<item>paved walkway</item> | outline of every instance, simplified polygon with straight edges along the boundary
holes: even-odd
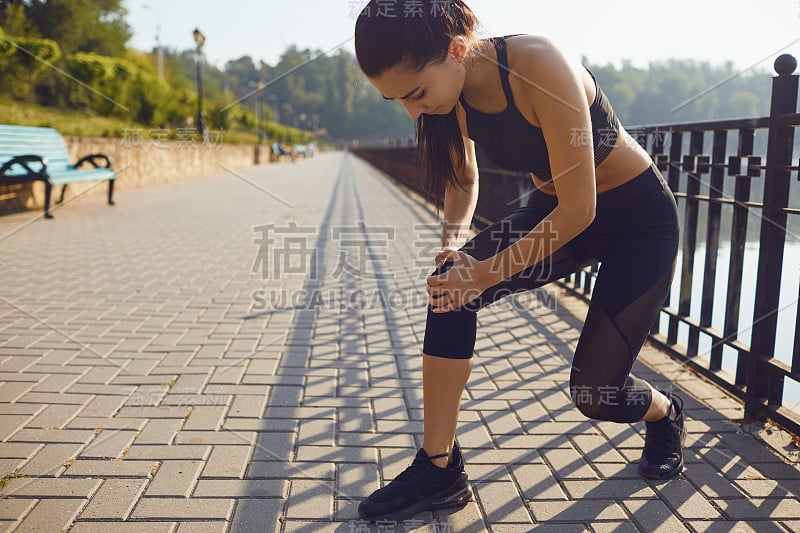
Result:
[[[371,526],[357,520],[357,502],[408,466],[422,438],[420,350],[424,326],[423,274],[429,271],[438,237],[433,215],[352,154],[330,153],[305,161],[265,166],[192,182],[119,192],[116,208],[105,206],[102,195],[81,197],[56,210],[54,219],[29,222],[38,212],[0,217],[0,475],[12,474],[0,494],[0,531],[49,532],[363,531],[490,532],[560,531],[800,531],[800,470],[728,420],[743,415],[739,405],[647,345],[633,371],[653,383],[685,391],[690,438],[685,474],[668,482],[645,481],[635,472],[645,426],[588,421],[571,404],[568,389],[571,356],[586,306],[556,290],[498,303],[482,311],[474,370],[463,397],[459,434],[478,500],[458,512],[427,513],[404,522]]]

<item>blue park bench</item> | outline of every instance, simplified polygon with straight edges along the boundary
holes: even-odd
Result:
[[[57,185],[62,185],[60,198],[57,203],[63,202],[65,191],[69,183],[85,181],[108,180],[108,204],[113,205],[113,190],[115,173],[111,168],[109,157],[102,154],[92,154],[78,160],[75,164],[71,164],[65,141],[61,135],[53,128],[0,125],[0,184],[14,184],[41,181],[45,184],[45,195],[44,216],[51,219],[50,206],[52,188]],[[79,168],[88,163],[94,167],[84,170]]]
[[[281,157],[289,157],[294,162],[297,156],[291,150],[287,149],[280,143],[274,142],[271,146],[271,161],[279,161]]]

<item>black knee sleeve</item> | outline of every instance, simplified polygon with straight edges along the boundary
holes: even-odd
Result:
[[[473,356],[477,325],[477,313],[464,307],[444,313],[434,313],[429,305],[423,345],[423,353],[434,356],[455,359],[468,359]]]

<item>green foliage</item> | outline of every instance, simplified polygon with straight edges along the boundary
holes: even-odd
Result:
[[[87,85],[98,84],[113,78],[116,70],[116,62],[114,58],[102,56],[97,54],[80,52],[70,55],[67,59],[66,63],[70,74],[74,76],[79,80]]]
[[[720,66],[714,66],[706,62],[673,59],[663,62],[651,62],[647,70],[636,69],[624,63],[621,69],[608,66],[589,66],[596,76],[601,87],[608,97],[617,115],[626,127],[649,124],[671,123],[768,115],[772,73],[763,69],[752,71],[746,75],[734,76],[732,63],[728,62]]]
[[[762,103],[756,95],[750,92],[742,91],[737,91],[730,94],[727,100],[727,106],[731,111],[733,118],[747,118],[761,115],[765,115],[768,111],[761,105]]]
[[[58,44],[51,39],[30,37],[20,37],[12,38],[6,37],[15,44],[13,44],[15,60],[28,70],[33,71],[39,71],[48,67],[50,63],[57,61],[61,56],[61,50]]]
[[[0,1],[0,26],[3,26],[0,30],[0,37],[3,33],[3,28],[6,34],[21,36],[41,36],[31,21],[25,16],[25,7],[21,1],[13,2],[5,2]]]
[[[49,67],[61,57],[61,49],[55,41],[49,39],[25,36],[20,37],[8,35],[0,31],[0,67],[6,80],[0,81],[0,88],[6,89],[9,93],[21,97],[24,93],[29,99],[33,100],[33,86],[40,73]]]
[[[82,111],[38,105],[14,100],[4,97],[0,97],[0,123],[38,126],[55,128],[65,135],[112,137],[121,137],[126,129],[146,126],[136,124],[126,119],[98,116]]]
[[[121,56],[125,53],[126,44],[131,35],[131,31],[124,18],[126,13],[122,0],[30,0],[26,5],[25,12],[27,17],[42,35],[59,42],[66,56],[78,52],[92,52],[109,56]]]
[[[116,118],[146,127],[177,128],[193,126],[197,111],[197,58],[194,50],[164,50],[164,80],[157,79],[155,54],[125,48],[131,31],[125,22],[123,0],[30,0],[0,3],[0,93],[50,106],[71,107],[96,117]],[[269,141],[300,142],[315,129],[338,141],[412,137],[415,127],[401,104],[384,100],[358,69],[354,56],[343,48],[332,54],[289,46],[275,65],[259,63],[247,55],[230,61],[222,68],[203,63],[204,107],[210,128],[242,133],[230,136],[250,142],[256,138],[256,106],[260,106],[262,121]],[[732,63],[716,66],[690,60],[673,60],[651,63],[646,70],[636,68],[624,60],[621,67],[589,65],[624,126],[767,115],[772,71],[734,77]],[[45,61],[21,53],[13,43],[17,42]],[[50,62],[60,70],[46,68]]]

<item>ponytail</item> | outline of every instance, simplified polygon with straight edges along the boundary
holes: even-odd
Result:
[[[355,26],[355,47],[357,60],[362,71],[367,77],[379,77],[385,70],[401,66],[418,73],[429,65],[446,61],[452,36],[460,35],[472,40],[478,20],[463,0],[444,1],[440,0],[400,0],[388,3],[384,0],[370,0],[360,13]],[[463,187],[458,178],[466,163],[465,148],[454,107],[447,115],[420,115],[415,122],[415,132],[417,140],[417,152],[424,176],[422,185],[438,208],[442,203],[446,187]]]

